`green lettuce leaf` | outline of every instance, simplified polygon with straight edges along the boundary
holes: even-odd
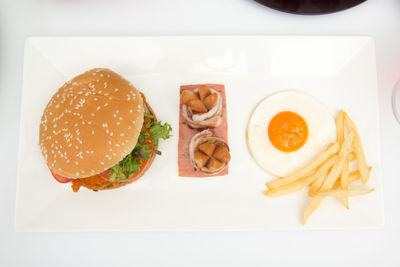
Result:
[[[139,136],[138,141],[135,147],[130,154],[129,154],[122,160],[111,168],[109,173],[109,177],[110,181],[117,182],[122,179],[128,179],[134,173],[139,173],[141,166],[141,161],[150,159],[152,155],[155,151],[148,145],[144,142],[151,136],[154,146],[157,146],[160,138],[167,139],[171,136],[170,133],[172,129],[169,123],[162,123],[158,121],[151,121],[144,126],[150,131],[148,132],[141,132]]]

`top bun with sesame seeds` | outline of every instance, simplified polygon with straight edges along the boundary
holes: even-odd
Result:
[[[119,162],[135,148],[143,125],[145,108],[140,92],[124,78],[109,69],[96,68],[79,75],[67,82],[52,96],[43,113],[40,126],[39,139],[40,148],[48,166],[53,173],[73,179],[89,177],[102,172],[112,167]]]

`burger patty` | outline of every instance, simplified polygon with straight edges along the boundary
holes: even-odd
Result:
[[[74,179],[71,186],[73,191],[76,192],[80,189],[81,186],[88,188],[88,189],[97,190],[111,189],[119,187],[125,185],[125,184],[117,182],[110,182],[98,175],[96,175],[91,177]]]

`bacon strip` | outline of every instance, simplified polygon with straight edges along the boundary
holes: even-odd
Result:
[[[182,114],[186,121],[186,122],[190,127],[198,129],[199,128],[210,128],[208,127],[214,128],[218,127],[222,124],[223,120],[222,115],[223,103],[221,94],[213,88],[210,88],[211,93],[217,93],[218,98],[216,103],[214,107],[206,113],[200,114],[194,114],[188,106],[182,104]],[[198,89],[196,87],[193,91],[197,93]]]
[[[189,149],[190,161],[192,165],[196,170],[200,170],[204,172],[206,172],[210,175],[215,175],[221,172],[227,165],[227,163],[225,163],[219,168],[213,171],[209,171],[205,166],[203,168],[199,168],[196,163],[195,156],[195,151],[198,145],[205,142],[210,141],[214,143],[220,142],[221,143],[225,143],[225,142],[222,138],[213,136],[213,133],[208,129],[206,130],[202,130],[204,131],[198,133],[192,137],[189,145]]]

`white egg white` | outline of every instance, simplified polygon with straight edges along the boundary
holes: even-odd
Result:
[[[325,149],[330,144],[336,141],[336,127],[334,119],[326,107],[311,96],[295,91],[285,91],[271,95],[260,102],[255,108],[249,120],[247,132],[247,139],[248,147],[252,156],[259,166],[270,174],[281,177],[286,176],[302,167],[313,159]],[[305,121],[308,127],[308,138],[304,145],[298,150],[291,152],[283,152],[274,147],[268,136],[268,127],[269,123],[274,116],[282,111],[289,111],[294,112],[301,116]]]

